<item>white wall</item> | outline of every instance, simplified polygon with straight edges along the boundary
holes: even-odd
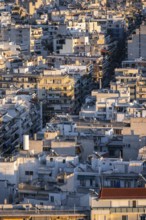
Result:
[[[18,161],[19,165],[19,169],[18,173],[19,171],[18,177],[19,175],[19,182],[23,182],[24,180],[24,182],[28,180],[35,179],[38,177],[38,173],[39,161],[38,159],[31,157],[33,158],[20,158],[18,159],[19,163]],[[27,171],[33,171],[33,176],[31,176],[25,175],[26,170]]]
[[[73,39],[66,39],[65,42],[65,44],[64,44],[62,49],[60,50],[60,54],[72,54],[74,52],[73,45]]]
[[[62,191],[70,192],[74,192],[75,191],[74,178],[74,174],[70,174],[72,175],[68,175],[70,176],[66,178],[66,183],[63,185],[59,187],[63,190]]]
[[[17,169],[18,171],[18,166],[16,162],[0,162],[0,180],[6,180],[10,183],[13,184],[17,184],[18,180],[18,174]]]

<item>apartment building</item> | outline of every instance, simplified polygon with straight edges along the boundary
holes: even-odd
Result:
[[[36,12],[39,7],[40,9],[40,7],[43,3],[43,1],[41,0],[33,1],[33,0],[25,2],[25,5],[24,2],[21,0],[17,0],[15,1],[17,5],[23,6],[25,9],[26,7],[26,9],[30,16],[33,16]]]
[[[41,46],[43,31],[41,27],[25,25],[10,25],[12,26],[8,29],[3,30],[3,39],[4,41],[8,41],[15,42],[15,44],[19,45],[21,49],[21,53],[27,55],[32,54],[41,54],[42,48]]]
[[[124,83],[128,84],[128,85],[130,88],[130,99],[132,100],[136,100],[136,83],[140,77],[139,73],[139,69],[135,68],[117,68],[119,69],[115,69],[115,77],[118,82]]]
[[[41,39],[43,35],[43,31],[41,27],[31,27],[30,30],[30,52],[32,55],[35,54],[41,54],[42,47],[41,43]]]
[[[68,75],[63,74],[62,75],[60,70],[52,70],[48,71],[44,71],[44,77],[41,78],[38,87],[38,97],[43,100],[46,100],[46,103],[44,103],[44,108],[45,112],[44,113],[44,117],[51,116],[52,113],[57,112],[59,113],[68,111],[69,112],[73,111],[75,108],[75,85],[76,83],[74,79]]]
[[[7,74],[1,74],[1,83],[0,85],[1,89],[5,91],[6,90],[10,88],[11,87],[18,88],[16,89],[23,88],[28,90],[30,89],[34,91],[36,91],[37,87],[37,79],[39,78],[38,74],[37,76],[29,74],[23,74],[26,70],[27,71],[29,70],[26,68],[22,69],[23,73],[20,70],[20,74],[18,77],[18,73],[14,74],[13,73]]]
[[[21,88],[27,91],[32,91],[36,93],[39,100],[43,101],[44,107],[44,118],[47,117],[46,120],[53,114],[56,112],[57,113],[65,112],[69,113],[78,112],[80,108],[82,102],[85,98],[91,91],[94,85],[93,80],[94,75],[93,72],[93,64],[83,65],[63,65],[59,67],[61,68],[55,69],[48,69],[46,62],[42,57],[37,57],[39,58],[35,60],[26,61],[24,66],[18,67],[13,68],[13,72],[8,70],[6,75],[4,70],[1,74],[1,81],[0,85],[3,91],[4,91],[11,87]],[[33,66],[37,64],[39,66],[36,68]],[[33,74],[30,73],[33,72]]]
[[[113,37],[115,39],[119,41],[119,40],[123,40],[125,36],[126,30],[126,24],[124,16],[122,14],[120,15],[118,14],[117,16],[112,13],[110,15],[110,11],[108,12],[107,23],[107,32],[111,34]]]
[[[102,187],[106,187],[110,189],[111,187],[124,188],[144,187],[145,183],[139,176],[139,173],[145,175],[145,163],[142,161],[124,161],[120,158],[110,158],[104,157],[104,153],[95,152],[95,153],[89,156],[88,159],[88,164],[81,164],[81,163],[76,167],[74,171],[75,175],[75,184],[79,191],[80,188],[85,189],[94,189],[99,192]]]
[[[93,193],[91,197],[90,203],[91,207],[91,219],[95,219],[97,220],[106,218],[110,218],[111,220],[115,219],[120,220],[131,219],[136,220],[138,217],[140,220],[140,216],[144,214],[145,210],[145,200],[146,194],[145,196],[146,189],[144,188],[102,188],[100,193],[96,195]]]
[[[4,180],[8,181],[13,189],[14,193],[12,197],[12,202],[19,202],[21,201],[25,203],[28,198],[32,205],[37,205],[35,204],[41,205],[42,203],[45,205],[51,206],[55,208],[59,207],[60,205],[65,206],[71,207],[71,201],[67,204],[67,195],[68,195],[67,191],[70,193],[74,192],[74,183],[73,179],[74,177],[73,173],[74,167],[78,166],[78,157],[57,155],[53,150],[47,154],[41,152],[41,154],[37,154],[33,155],[32,151],[29,149],[29,145],[27,145],[27,151],[25,148],[25,141],[24,144],[24,151],[20,151],[19,153],[12,157],[5,158],[1,158],[0,163],[1,163],[1,167],[0,182]],[[18,186],[18,192],[15,191]],[[36,194],[39,189],[40,193]],[[8,185],[6,188],[8,189]]]
[[[91,95],[91,99],[88,103],[88,100],[85,105],[80,112],[80,116],[81,118],[86,117],[93,117],[98,118],[104,120],[114,120],[115,116],[117,118],[115,106],[119,106],[118,105],[122,107],[122,103],[124,105],[129,102],[130,98],[130,95],[127,87],[123,86],[119,86],[119,90],[109,90],[103,89],[96,91],[92,91]]]
[[[127,58],[130,60],[142,57],[145,58],[146,58],[146,52],[145,54],[146,49],[145,45],[146,33],[146,25],[144,23],[138,28],[140,29],[136,29],[133,33],[133,34],[130,35],[129,38],[127,45],[128,50],[127,51]]]
[[[95,33],[101,32],[101,28],[97,21],[93,19],[92,20],[87,18],[86,19],[82,18],[84,19],[79,19],[78,21],[74,20],[69,20],[67,30],[71,33],[75,33],[76,31],[81,32],[79,31],[84,32],[86,32],[88,29],[88,33],[90,33],[97,32]]]
[[[52,132],[51,138],[54,135],[55,140],[51,140],[51,143],[48,143],[47,147],[51,147],[53,149],[58,153],[62,153],[66,154],[67,152],[72,155],[78,155],[81,161],[86,161],[90,155],[94,152],[92,151],[106,152],[106,155],[116,158],[120,157],[122,154],[124,145],[122,141],[122,137],[120,135],[124,126],[129,126],[121,122],[112,124],[113,123],[107,123],[96,121],[94,117],[81,119],[77,116],[63,115],[56,115],[49,124],[49,127]],[[58,138],[56,135],[56,129],[59,130]],[[42,136],[39,132],[39,137]],[[90,122],[93,124],[89,126]],[[89,147],[90,144],[90,149]]]
[[[128,62],[124,62],[123,65],[125,66],[126,64],[126,68],[121,68],[115,69],[115,77],[118,82],[125,83],[129,86],[130,90],[130,99],[132,100],[136,100],[140,102],[138,103],[144,103],[146,99],[145,92],[145,83],[146,79],[145,68],[144,64],[145,62],[144,60],[143,62],[139,60],[139,61]],[[130,65],[133,65],[133,67],[128,66]]]
[[[41,100],[42,99],[46,98],[46,103],[44,103],[44,107],[45,111],[44,113],[46,117],[52,114],[53,112],[60,113],[64,112],[65,113],[74,113],[79,111],[81,104],[82,101],[85,97],[91,90],[92,88],[93,66],[91,65],[86,66],[68,65],[62,65],[60,71],[59,69],[46,70],[44,72],[44,76],[40,81],[38,87],[38,96]]]
[[[16,22],[20,23],[21,20],[25,18],[28,14],[25,9],[17,4],[13,4],[11,14],[12,18],[15,19]]]
[[[11,87],[22,88],[26,89],[28,91],[29,89],[34,91],[36,92],[38,83],[40,78],[40,72],[44,70],[43,69],[47,67],[46,62],[46,60],[41,56],[34,56],[29,59],[25,59],[24,61],[23,57],[17,56],[20,54],[17,51],[17,45],[12,45],[11,47],[15,49],[16,46],[16,51],[17,53],[14,57],[11,51],[11,53],[7,58],[6,53],[5,51],[5,56],[1,57],[3,58],[2,61],[5,61],[5,65],[0,75],[1,82],[0,87],[1,85],[1,90],[6,90]],[[7,66],[7,71],[6,69]]]
[[[60,39],[54,39],[53,44],[53,51],[56,53],[64,55],[69,54],[79,54],[79,53],[83,55],[87,55],[88,52],[90,52],[89,43],[89,36],[79,36],[75,37],[66,37],[64,40],[63,37]],[[88,49],[87,51],[87,47],[88,45]]]
[[[13,42],[7,42],[1,41],[0,44],[0,50],[1,60],[2,58],[5,63],[6,63],[7,60],[11,59],[18,58],[18,57],[20,54],[20,46],[18,45]]]
[[[128,156],[130,152],[130,158],[133,159],[137,159],[138,155],[138,153],[139,149],[140,149],[146,145],[146,135],[144,127],[145,127],[146,119],[145,117],[141,117],[139,118],[135,117],[130,119],[130,126],[126,128],[125,126],[122,131],[123,138],[123,142],[125,146],[123,149],[123,155],[126,160],[127,160],[129,156]]]
[[[1,99],[0,112],[1,110],[1,127],[2,131],[1,136],[2,139],[1,144],[1,152],[13,151],[17,145],[19,148],[22,143],[22,138],[23,134],[29,134],[31,135],[41,129],[41,113],[39,104],[34,102],[35,103],[30,102],[32,101],[31,96],[27,95],[14,95],[7,95],[5,98]]]

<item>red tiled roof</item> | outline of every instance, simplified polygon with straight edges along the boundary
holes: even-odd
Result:
[[[146,199],[146,188],[102,188],[101,192],[100,193],[100,199]]]

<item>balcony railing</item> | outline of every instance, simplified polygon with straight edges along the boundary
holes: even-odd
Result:
[[[99,210],[108,211],[111,213],[145,213],[146,211],[146,207],[101,207],[103,208],[99,207],[94,207],[91,209],[95,210]]]

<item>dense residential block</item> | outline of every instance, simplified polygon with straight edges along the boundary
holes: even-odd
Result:
[[[24,0],[0,0],[0,219],[64,220],[142,220],[146,219],[146,128],[146,46],[146,0],[89,0]]]

